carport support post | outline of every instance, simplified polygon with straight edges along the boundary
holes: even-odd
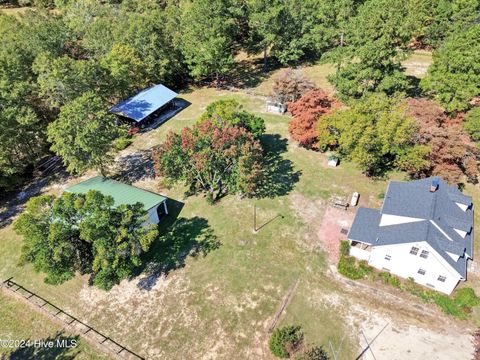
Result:
[[[166,202],[166,199],[163,203],[166,216],[167,214],[168,216],[168,210]]]

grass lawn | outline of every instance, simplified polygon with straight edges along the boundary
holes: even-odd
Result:
[[[46,349],[35,348],[31,346],[24,348],[13,348],[5,346],[0,346],[0,358],[7,356],[11,359],[25,360],[42,359],[61,359],[74,358],[79,360],[110,359],[106,356],[100,355],[98,349],[94,348],[84,340],[70,334],[63,332],[61,326],[55,323],[42,314],[33,311],[25,304],[7,295],[0,292],[0,340],[28,340],[33,341],[38,340],[51,341],[55,341],[64,339],[68,341],[75,339],[79,344],[75,347],[70,349],[66,348]]]
[[[324,299],[343,295],[343,290],[326,275],[327,265],[324,253],[307,240],[317,237],[316,230],[301,212],[311,203],[319,203],[325,208],[331,195],[350,196],[354,190],[361,194],[360,205],[377,207],[381,204],[380,195],[385,191],[388,179],[374,180],[367,178],[351,163],[343,163],[337,168],[326,168],[327,155],[299,148],[288,140],[288,117],[264,113],[264,95],[268,90],[270,78],[253,89],[253,93],[220,91],[209,88],[191,89],[180,96],[192,104],[157,129],[138,136],[128,151],[146,151],[163,140],[169,130],[177,131],[194,122],[209,103],[220,98],[236,98],[248,110],[257,113],[266,120],[267,132],[262,141],[269,154],[271,186],[264,189],[261,199],[241,199],[235,196],[227,196],[215,205],[209,205],[202,196],[184,197],[184,188],[180,185],[167,189],[161,188],[155,179],[142,179],[137,185],[163,193],[173,200],[170,204],[172,215],[160,223],[163,233],[168,230],[167,243],[157,242],[147,258],[149,263],[143,274],[123,282],[108,292],[89,287],[86,277],[78,277],[60,286],[50,286],[42,282],[42,276],[33,272],[31,266],[17,267],[22,241],[12,230],[11,226],[1,229],[0,278],[14,277],[15,281],[31,289],[140,354],[153,359],[215,358],[242,359],[270,358],[267,347],[268,329],[289,288],[299,278],[300,283],[279,323],[302,325],[308,343],[328,345],[329,340],[336,347],[344,338],[339,359],[353,359],[359,354],[357,339],[341,313],[333,310]],[[320,83],[325,80],[325,74],[333,70],[326,65],[318,65],[305,70]],[[257,206],[257,227],[267,224],[257,232],[253,231],[253,205]],[[392,173],[389,178],[405,179],[402,173]],[[158,267],[168,262],[168,268]],[[312,215],[321,217],[321,211]],[[166,226],[175,220],[173,227]]]

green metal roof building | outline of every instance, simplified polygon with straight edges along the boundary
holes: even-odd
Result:
[[[166,203],[167,198],[158,194],[148,191],[126,184],[110,179],[101,176],[97,176],[70,187],[65,190],[66,192],[85,194],[91,190],[96,190],[106,196],[110,196],[113,198],[115,206],[124,205],[132,205],[138,202],[144,204],[144,209],[148,211],[150,222],[159,223],[159,216],[168,214],[168,211]],[[163,209],[159,205],[163,204]]]

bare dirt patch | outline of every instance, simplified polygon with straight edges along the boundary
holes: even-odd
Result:
[[[434,359],[439,360],[462,359],[471,359],[473,352],[472,338],[469,334],[471,330],[455,320],[441,314],[434,315],[427,313],[417,319],[421,311],[410,311],[412,307],[410,300],[394,299],[380,295],[381,299],[377,299],[360,288],[349,294],[319,293],[314,294],[320,303],[343,315],[350,334],[355,337],[359,346],[359,356],[362,351],[366,350],[361,358],[367,360],[415,360]],[[367,348],[366,337],[370,343],[378,335],[377,339],[371,344],[371,350]]]
[[[349,229],[353,221],[355,213],[354,209],[345,210],[336,208],[328,204],[325,200],[319,199],[312,200],[294,192],[290,197],[293,206],[298,215],[306,224],[310,231],[306,233],[305,238],[306,243],[312,248],[317,249],[319,248],[326,252],[329,262],[333,264],[337,264],[339,257],[339,249],[340,241],[346,239],[347,235],[341,233],[341,229]]]
[[[347,234],[341,232],[342,229],[348,230],[352,224],[354,216],[354,212],[350,210],[345,210],[332,207],[333,206],[328,206],[322,220],[322,222],[318,231],[318,236],[322,249],[327,252],[329,261],[335,264],[339,261],[339,246],[341,240],[346,240]]]

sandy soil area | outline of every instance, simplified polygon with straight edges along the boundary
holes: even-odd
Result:
[[[367,360],[402,360],[406,359],[413,360],[434,360],[471,359],[474,350],[471,336],[457,327],[446,327],[440,330],[432,330],[422,326],[412,325],[407,321],[400,321],[391,317],[387,314],[358,305],[352,305],[348,317],[358,330],[358,340],[361,347],[365,352],[362,359]],[[367,351],[367,340],[370,342],[375,339]]]

